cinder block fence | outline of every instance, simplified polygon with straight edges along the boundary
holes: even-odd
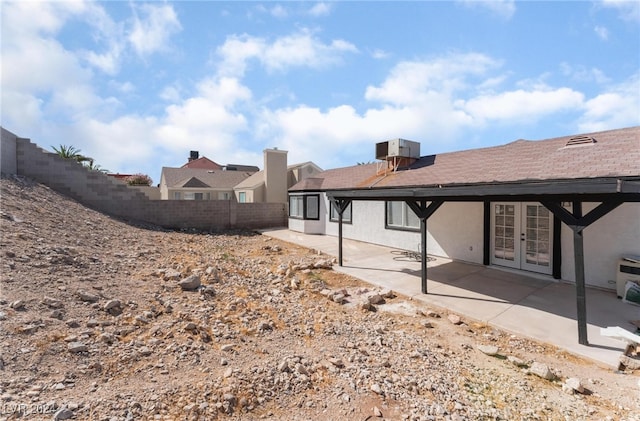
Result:
[[[287,226],[286,203],[238,203],[234,200],[191,201],[169,200],[152,200],[139,189],[127,185],[121,181],[97,171],[90,170],[73,160],[61,158],[57,154],[46,151],[27,139],[21,138],[3,128],[1,128],[0,171],[7,174],[17,174],[31,178],[91,208],[110,215],[130,220],[149,223],[166,228],[189,228],[211,231],[220,231],[232,229],[256,229]]]

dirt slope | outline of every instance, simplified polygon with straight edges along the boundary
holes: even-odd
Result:
[[[332,259],[317,252],[248,232],[218,234],[175,232],[124,223],[88,209],[40,185],[19,177],[2,177],[0,201],[0,419],[163,420],[271,419],[278,420],[490,420],[640,420],[640,377],[637,371],[616,372],[541,344],[501,332],[464,319],[458,323],[445,309],[431,308],[331,271]],[[531,372],[537,370],[544,376],[545,366],[554,378],[548,381]]]

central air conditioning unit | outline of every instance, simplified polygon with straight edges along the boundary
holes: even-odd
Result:
[[[420,143],[403,139],[394,139],[383,142],[376,143],[376,159],[382,160],[386,160],[390,158],[411,158],[420,159]]]
[[[626,282],[634,282],[640,285],[640,256],[623,256],[618,263],[616,282],[617,288],[617,296],[621,298],[625,293]]]

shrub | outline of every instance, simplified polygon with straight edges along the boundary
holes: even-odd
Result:
[[[126,178],[126,183],[129,185],[145,186],[149,186],[152,184],[152,180],[148,175],[144,174],[135,174]]]

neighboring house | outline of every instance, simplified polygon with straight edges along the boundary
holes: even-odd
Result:
[[[163,167],[159,186],[161,200],[231,200],[235,197],[232,188],[259,170],[259,168],[254,166],[227,164],[224,167],[205,157],[199,157],[199,151],[191,151],[188,162],[180,168]]]
[[[264,170],[255,173],[234,187],[234,192],[236,199],[239,203],[262,202],[276,202],[287,203],[287,189],[305,178],[312,177],[320,173],[322,169],[313,163],[309,162],[287,166],[287,151],[275,149],[266,149],[264,152]]]
[[[423,156],[416,149],[417,143],[400,139],[376,144],[376,163],[329,170],[303,180],[289,189],[289,229],[300,232],[338,236],[413,251],[425,249],[429,254],[477,264],[500,266],[521,271],[534,272],[555,278],[606,289],[615,289],[619,261],[623,255],[640,255],[640,126],[624,129],[535,141],[519,140],[500,146]],[[426,292],[425,277],[422,290]]]

